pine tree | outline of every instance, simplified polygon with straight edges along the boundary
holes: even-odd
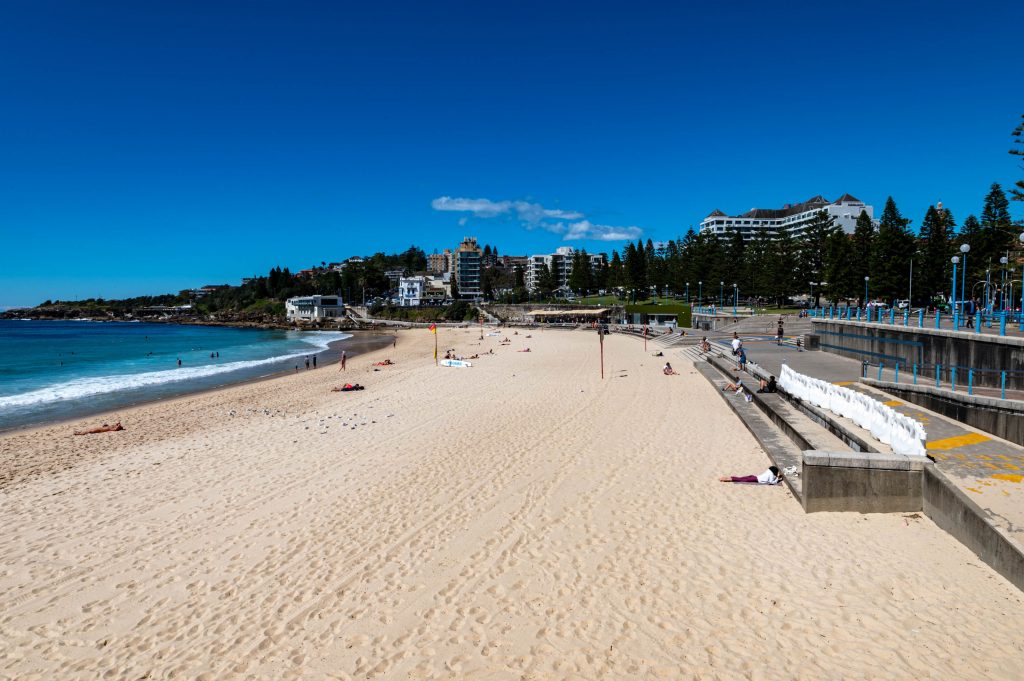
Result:
[[[746,244],[739,230],[732,230],[726,240],[723,276],[728,285],[746,282]]]
[[[838,305],[843,301],[855,297],[858,289],[858,266],[854,257],[854,240],[841,229],[834,229],[826,239],[824,259],[825,263],[824,278],[827,283],[825,289],[830,299]],[[815,304],[818,304],[818,289],[815,289]]]
[[[863,209],[857,219],[853,237],[853,246],[854,268],[859,271],[861,278],[870,274],[870,268],[872,257],[873,244],[877,233],[873,221],[864,209]]]
[[[947,281],[946,273],[953,251],[951,236],[952,218],[948,211],[929,206],[920,228],[920,236],[922,255],[922,266],[917,267],[916,274],[917,290],[925,303],[930,302],[934,296],[943,294]]]
[[[585,250],[573,252],[572,261],[572,268],[567,283],[568,287],[578,294],[585,295],[589,293],[592,287],[592,273],[590,265],[590,258]]]
[[[1014,247],[1015,232],[1009,210],[1009,202],[999,183],[993,183],[985,198],[980,221],[981,227],[978,257],[978,265],[988,266],[999,259],[1003,252]],[[972,243],[972,255],[975,249]]]
[[[1011,148],[1008,152],[1012,155],[1020,157],[1024,157],[1024,115],[1021,115],[1022,123],[1015,128],[1012,135],[1015,139],[1013,144],[1018,145],[1022,145],[1021,148]],[[1016,180],[1014,188],[1010,189],[1011,199],[1018,201],[1024,201],[1024,179]],[[1024,171],[1024,164],[1020,168]]]
[[[798,242],[797,259],[797,269],[801,288],[812,281],[819,282],[826,280],[824,276],[826,268],[826,245],[831,235],[837,230],[834,219],[827,211],[822,210],[817,212],[813,219],[807,225]],[[816,293],[815,305],[817,305],[819,293]]]
[[[794,291],[801,287],[797,287],[796,271],[794,260],[794,254],[796,250],[796,243],[788,229],[781,229],[776,234],[771,243],[769,270],[771,274],[768,296],[775,301],[776,307],[781,307],[786,304],[788,297],[792,295]]]
[[[757,231],[745,250],[747,265],[750,277],[745,289],[747,296],[770,297],[773,284],[772,279],[774,275],[773,267],[774,259],[774,231],[767,229]]]
[[[622,260],[617,250],[613,250],[611,260],[608,269],[606,284],[607,288],[620,288],[624,286],[624,281],[623,270],[624,268]]]
[[[870,288],[871,296],[891,300],[906,294],[909,284],[909,271],[910,261],[915,251],[915,240],[908,228],[909,220],[902,217],[891,195],[887,200],[880,222],[878,233],[873,244]]]

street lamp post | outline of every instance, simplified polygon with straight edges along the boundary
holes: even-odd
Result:
[[[733,311],[733,316],[736,316],[737,312],[738,294],[738,288],[736,282],[733,285],[734,290]]]
[[[869,299],[869,276],[865,275],[864,278],[865,285],[864,304],[865,308],[867,308]]]
[[[699,289],[698,294],[698,305],[702,305],[702,281],[699,281],[698,284]]]
[[[690,303],[689,292],[689,287],[690,283],[686,281],[686,295],[685,293],[687,303]]]
[[[985,303],[984,308],[987,313],[991,314],[992,310],[992,296],[990,292],[991,272],[990,268],[986,268],[985,291]]]
[[[1024,332],[1024,275],[1022,275],[1022,279],[1021,294],[1022,297],[1021,302],[1021,307],[1019,319],[1019,330]],[[1024,244],[1024,231],[1019,236],[1019,242]]]
[[[951,313],[953,320],[953,326],[954,330],[958,328],[958,316],[956,312],[956,290],[957,270],[957,266],[960,261],[959,256],[952,256],[951,261],[953,265],[952,285],[950,301],[951,299]]]
[[[720,290],[719,308],[720,310],[723,306],[724,294],[724,281],[720,281]]]
[[[1006,309],[1006,297],[1005,293],[1006,281],[1006,275],[1008,260],[1008,256],[1004,256],[1000,258],[1001,270],[1000,302],[1000,309],[1004,312]]]
[[[963,255],[962,262],[963,260],[963,269],[961,275],[961,290],[960,303],[962,310],[965,310],[965,282],[968,275],[968,271],[966,266],[967,262],[966,258],[970,250],[970,245],[965,243],[960,246],[960,250]]]

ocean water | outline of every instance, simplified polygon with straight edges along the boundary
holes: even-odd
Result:
[[[298,366],[305,371],[305,358],[317,355],[322,363],[329,348],[352,335],[338,332],[264,330],[166,324],[74,321],[0,320],[0,430],[88,414],[149,400],[169,397],[277,373]]]

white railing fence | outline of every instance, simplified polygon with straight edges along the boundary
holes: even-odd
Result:
[[[871,432],[873,437],[885,444],[890,445],[894,453],[909,456],[926,456],[924,442],[927,436],[924,427],[920,422],[897,412],[893,409],[862,393],[793,371],[788,365],[783,364],[778,385],[791,395],[853,421],[861,427]]]

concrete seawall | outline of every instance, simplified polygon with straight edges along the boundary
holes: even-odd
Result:
[[[1013,369],[1024,366],[1024,338],[952,330],[828,319],[812,319],[814,333],[822,350],[877,365],[881,362],[888,368],[894,367],[898,361],[902,371],[910,372],[915,363],[918,367],[918,375],[935,379],[935,365],[943,366],[942,381],[948,381],[947,367],[958,366],[958,382],[967,385],[967,367],[975,368],[974,385],[1000,388],[1000,371]],[[1008,374],[1006,388],[1011,389],[1024,389],[1024,372],[1016,374]]]

